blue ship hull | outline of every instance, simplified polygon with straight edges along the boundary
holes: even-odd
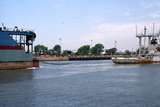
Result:
[[[32,31],[21,31],[16,27],[12,30],[7,30],[5,27],[1,28],[0,26],[0,69],[20,69],[29,68],[33,67],[33,66],[38,64],[37,61],[33,61],[33,54],[32,56],[33,48],[33,42],[36,36],[36,34]]]

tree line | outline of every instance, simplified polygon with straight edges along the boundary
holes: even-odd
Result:
[[[58,45],[55,45],[52,49],[48,49],[48,47],[44,45],[39,45],[41,44],[34,46],[34,51],[36,55],[47,55],[45,54],[54,55],[61,55],[62,51],[61,46],[57,44]]]
[[[48,49],[48,47],[44,45],[40,45],[40,44],[35,46],[34,49],[36,55],[54,55],[59,56],[64,55],[62,56],[77,55],[99,55],[103,54],[110,55],[129,55],[138,53],[136,52],[131,52],[128,50],[123,51],[125,52],[117,52],[117,49],[115,48],[105,49],[103,44],[99,43],[97,44],[96,44],[92,47],[89,45],[84,45],[78,48],[76,52],[74,52],[70,50],[62,50],[62,47],[58,44],[55,45],[55,47],[54,45],[52,49]]]

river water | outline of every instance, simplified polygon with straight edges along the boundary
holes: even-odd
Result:
[[[142,65],[115,65],[110,61],[65,61],[63,62],[41,62],[39,69],[16,70],[4,71],[0,71],[0,107],[160,107],[160,64]]]

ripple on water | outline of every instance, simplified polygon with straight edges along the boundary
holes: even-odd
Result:
[[[151,107],[160,106],[160,101],[159,103],[160,95],[160,78],[160,70],[159,72],[160,67],[158,64],[144,65],[116,65],[109,61],[71,61],[53,62],[49,61],[44,63],[40,63],[40,69],[13,70],[7,71],[0,71],[0,107],[45,107],[43,106],[52,107],[111,107],[115,107],[119,106],[126,107]]]

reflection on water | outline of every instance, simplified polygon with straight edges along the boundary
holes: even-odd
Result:
[[[45,107],[43,106],[52,107],[111,107],[115,107],[119,106],[126,107],[151,107],[160,106],[160,101],[159,103],[160,95],[160,78],[160,68],[159,64],[143,65],[115,65],[110,61],[70,61],[53,62],[50,61],[46,62],[41,62],[39,69],[13,70],[0,71],[0,107]]]
[[[27,69],[23,70],[0,70],[0,83],[10,83],[12,82],[15,83],[13,82],[24,81],[33,79],[33,73],[32,69]]]
[[[56,61],[58,62],[50,61],[42,61],[41,63],[52,65],[66,65],[71,64],[67,61],[63,62],[64,61]]]

